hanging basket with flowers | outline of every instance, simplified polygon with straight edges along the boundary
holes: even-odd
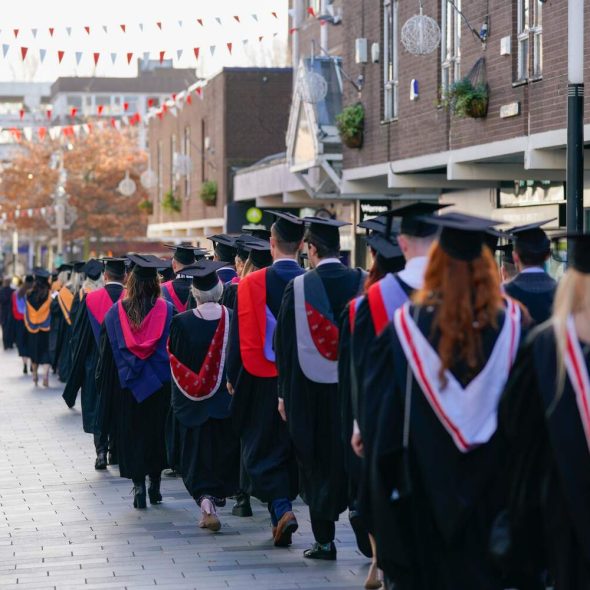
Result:
[[[348,148],[361,148],[363,144],[364,134],[364,129],[365,111],[363,106],[360,102],[344,108],[340,114],[336,118],[337,127],[343,142]]]
[[[163,210],[169,213],[177,213],[181,212],[182,208],[182,201],[177,197],[172,189],[169,189],[165,194],[161,205]]]
[[[216,203],[218,188],[217,182],[214,180],[203,181],[200,192],[200,197],[203,202],[208,206],[214,206]]]

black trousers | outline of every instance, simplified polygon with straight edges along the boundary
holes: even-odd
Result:
[[[326,544],[332,542],[335,537],[335,522],[333,521],[324,519],[310,513],[310,517],[313,535],[316,541],[321,544]]]

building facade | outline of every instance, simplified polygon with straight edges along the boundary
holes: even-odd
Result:
[[[188,240],[198,245],[211,245],[204,239],[208,235],[226,230],[234,217],[236,206],[233,196],[233,178],[238,171],[283,148],[288,118],[292,76],[291,68],[226,68],[205,84],[189,87],[177,101],[166,105],[165,112],[151,113],[148,117],[148,142],[151,168],[154,174],[154,185],[151,190],[153,211],[148,226],[148,238],[176,241]]]

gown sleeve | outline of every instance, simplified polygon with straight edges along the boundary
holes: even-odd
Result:
[[[96,425],[96,432],[102,434],[109,434],[112,432],[113,420],[113,406],[114,396],[120,392],[120,386],[117,369],[115,364],[110,342],[105,325],[102,325],[99,343],[99,355],[95,374],[98,400],[97,406]]]
[[[290,395],[290,388],[289,384],[293,382],[293,370],[297,352],[295,348],[296,344],[296,334],[294,304],[294,299],[293,280],[287,286],[285,290],[277,319],[277,323],[274,338],[274,343],[278,375],[278,397],[284,399],[287,409]]]
[[[72,333],[70,344],[72,353],[72,362],[71,371],[62,396],[67,405],[71,408],[75,405],[77,394],[83,383],[85,375],[85,361],[89,353],[94,337],[86,308],[86,301],[84,300],[79,307]]]

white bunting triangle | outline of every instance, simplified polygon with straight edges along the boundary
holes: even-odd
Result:
[[[215,52],[216,47],[217,46],[213,45],[209,47],[211,56],[213,56]]]
[[[180,28],[184,27],[183,26],[183,22],[182,20],[178,20],[179,29]]]
[[[258,22],[258,16],[255,14],[253,14],[251,15],[254,21]]]
[[[177,53],[177,60],[180,60],[183,54],[183,50],[182,49],[178,49],[180,50],[177,50],[176,55]]]
[[[149,61],[150,57],[150,53],[151,52],[147,51],[143,53],[143,61],[145,62]]]
[[[71,37],[72,28],[70,27],[66,27],[66,31],[69,37],[70,35]]]
[[[102,25],[103,30],[106,35],[108,32],[108,26],[106,25]]]
[[[33,38],[36,38],[38,30],[37,28],[32,28],[31,31]]]
[[[3,44],[2,47],[3,56],[5,59],[7,55],[10,48],[11,47],[7,44]]]
[[[41,63],[43,63],[46,56],[46,49],[39,49],[40,64]]]
[[[79,65],[83,54],[82,52],[76,52],[75,55],[76,65]]]
[[[144,29],[144,27],[143,23],[139,23],[139,28],[142,33]]]
[[[113,65],[115,64],[117,57],[117,53],[113,52],[111,52],[110,57],[111,55],[111,60]]]
[[[215,17],[215,20],[219,23],[217,24],[222,25],[222,22],[220,17]]]
[[[248,39],[244,39],[243,38],[242,43],[244,47],[248,44],[249,40]]]
[[[31,127],[27,127],[23,128],[24,135],[27,140],[30,141],[32,140],[33,132]]]

